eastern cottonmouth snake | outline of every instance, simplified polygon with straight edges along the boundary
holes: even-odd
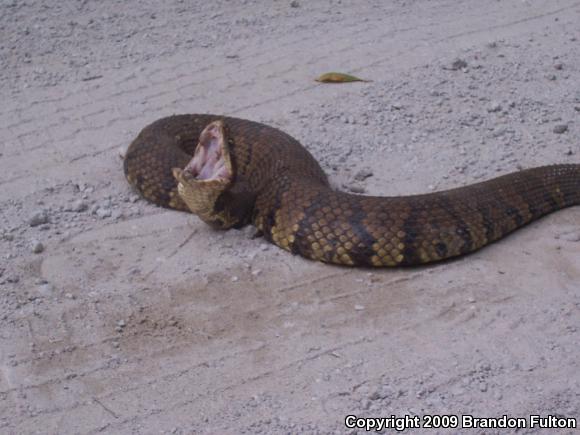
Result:
[[[392,266],[428,263],[472,252],[553,211],[580,203],[580,164],[567,164],[539,167],[516,172],[483,182],[449,190],[420,195],[393,197],[362,196],[332,190],[323,171],[309,152],[297,141],[280,130],[252,121],[213,115],[179,115],[161,119],[145,127],[129,147],[123,162],[126,178],[147,199],[161,206],[195,212],[206,222],[218,228],[238,228],[251,223],[269,240],[281,248],[314,260],[353,266]]]

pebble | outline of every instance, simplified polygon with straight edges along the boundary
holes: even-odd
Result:
[[[123,218],[124,216],[123,212],[119,210],[114,210],[111,215],[112,219],[117,220],[119,220]]]
[[[87,210],[88,208],[88,206],[86,202],[82,200],[77,200],[71,205],[70,210],[74,212],[82,212]]]
[[[553,127],[553,132],[557,134],[562,134],[568,131],[568,125],[566,124],[558,124]]]
[[[502,110],[502,106],[497,102],[492,102],[487,109],[488,112],[493,113],[499,112]]]
[[[364,168],[360,170],[355,174],[354,179],[357,181],[363,181],[372,176],[373,176],[373,171],[369,168]]]
[[[236,282],[240,279],[236,276],[232,276],[231,278],[231,282]]]
[[[40,241],[36,240],[32,240],[31,245],[31,251],[36,254],[42,253],[44,250],[44,246]]]
[[[125,320],[121,319],[122,320],[117,321],[115,329],[116,332],[122,332],[126,325],[126,324]]]
[[[554,66],[555,69],[558,70],[562,70],[563,68],[563,64],[561,63],[556,63]]]
[[[348,190],[354,193],[362,194],[365,193],[366,190],[364,186],[362,186],[355,184],[352,184],[345,186]]]
[[[355,305],[354,308],[356,311],[361,311],[365,309],[365,306],[361,305]]]
[[[298,1],[296,0],[292,0],[290,3],[290,7],[294,8],[298,8],[300,5]]]
[[[35,227],[40,225],[49,223],[49,218],[47,212],[44,210],[43,210],[35,212],[29,219],[29,224],[31,227]]]
[[[112,211],[108,208],[104,208],[100,207],[96,210],[96,214],[99,218],[104,219],[112,216]]]
[[[569,232],[571,233],[567,233],[556,236],[556,239],[561,239],[566,241],[575,242],[580,242],[580,232]]]

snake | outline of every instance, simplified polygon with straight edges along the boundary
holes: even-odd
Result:
[[[126,179],[145,199],[159,206],[193,213],[216,229],[241,228],[250,224],[255,226],[259,235],[290,253],[313,260],[348,266],[377,267],[422,265],[471,253],[556,210],[580,204],[580,164],[558,164],[525,169],[473,184],[424,194],[401,196],[371,196],[344,192],[333,189],[320,165],[302,144],[281,130],[258,122],[226,116],[203,114],[183,114],[162,118],[146,126],[126,149],[123,166]]]

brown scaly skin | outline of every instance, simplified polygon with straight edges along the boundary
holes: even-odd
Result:
[[[172,168],[183,168],[188,164],[202,130],[212,121],[221,120],[227,126],[231,159],[234,172],[233,182],[216,202],[215,207],[222,217],[227,209],[228,223],[217,218],[215,225],[222,228],[239,227],[251,223],[269,240],[282,248],[310,259],[351,266],[393,266],[429,263],[473,252],[542,216],[563,208],[580,204],[580,164],[567,164],[539,167],[505,175],[491,180],[459,188],[429,194],[397,197],[379,197],[355,195],[331,190],[321,168],[308,151],[297,141],[283,132],[256,122],[212,115],[179,115],[158,120],[144,129],[130,146],[125,157],[124,168],[127,179],[149,200],[159,205],[180,210],[188,210],[178,194]]]

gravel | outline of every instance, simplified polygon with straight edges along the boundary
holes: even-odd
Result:
[[[433,267],[377,271],[339,268],[303,260],[243,231],[217,232],[201,224],[197,218],[151,206],[128,188],[118,155],[145,124],[164,115],[197,111],[233,114],[275,125],[303,142],[322,164],[335,188],[376,195],[416,194],[468,184],[525,167],[578,160],[579,77],[578,10],[561,0],[550,2],[395,2],[336,0],[317,2],[271,2],[266,9],[255,0],[203,2],[90,2],[34,0],[0,4],[0,86],[3,91],[1,159],[0,256],[0,351],[8,385],[0,395],[0,418],[5,432],[78,431],[125,433],[204,430],[211,433],[345,433],[344,414],[351,411],[367,415],[469,413],[480,416],[547,414],[578,415],[578,270],[576,210],[565,210],[470,257]],[[373,82],[338,85],[317,85],[310,79],[330,70],[352,72]],[[193,396],[212,397],[212,404],[182,398]],[[42,255],[33,254],[33,240],[45,247]],[[566,124],[567,134],[554,134],[553,127]],[[98,376],[98,392],[85,388]]]

